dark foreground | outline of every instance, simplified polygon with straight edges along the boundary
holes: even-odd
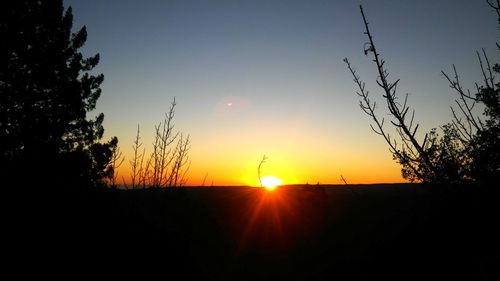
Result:
[[[23,269],[17,274],[31,273],[57,275],[66,272],[71,279],[82,274],[95,277],[128,275],[145,276],[155,273],[161,278],[183,280],[363,280],[378,278],[386,280],[500,280],[500,233],[498,229],[500,209],[497,196],[465,187],[434,187],[415,185],[370,185],[366,186],[334,186],[286,187],[270,192],[248,187],[220,187],[186,188],[182,190],[84,191],[58,192],[57,196],[41,199],[30,205],[14,223],[14,239],[7,242],[12,245],[11,259]]]

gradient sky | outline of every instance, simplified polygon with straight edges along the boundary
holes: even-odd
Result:
[[[264,153],[269,158],[262,168],[264,175],[273,175],[283,179],[284,183],[340,183],[340,174],[352,183],[402,182],[400,167],[393,160],[383,139],[372,132],[369,126],[371,120],[359,110],[355,84],[342,59],[348,57],[376,100],[382,96],[375,83],[377,69],[363,53],[363,44],[367,41],[359,9],[360,3],[364,7],[377,47],[386,61],[392,78],[401,78],[398,91],[403,95],[408,92],[410,104],[415,110],[422,132],[451,120],[450,106],[455,98],[440,70],[450,72],[454,63],[462,76],[463,84],[472,89],[475,81],[481,81],[475,51],[484,47],[494,61],[499,61],[493,45],[499,38],[495,15],[483,0],[415,0],[247,1],[190,1],[132,1],[66,0],[65,6],[73,6],[74,29],[87,25],[88,39],[83,51],[86,55],[101,54],[101,61],[96,71],[104,73],[105,79],[96,112],[105,112],[105,137],[117,136],[122,151],[127,159],[118,173],[127,177],[132,144],[137,124],[141,125],[143,143],[148,146],[152,141],[154,125],[161,121],[175,95],[178,104],[175,118],[177,129],[190,135],[192,140],[191,167],[188,175],[190,184],[200,184],[207,173],[207,184],[224,185],[257,184],[257,166]],[[379,114],[387,114],[380,107]]]

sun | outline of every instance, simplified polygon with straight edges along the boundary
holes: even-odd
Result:
[[[265,176],[260,179],[261,181],[262,186],[269,190],[271,190],[282,184],[282,180],[276,177],[272,176]]]

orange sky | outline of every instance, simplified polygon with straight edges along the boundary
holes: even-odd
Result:
[[[340,179],[341,174],[350,183],[374,183],[403,182],[398,164],[393,161],[390,154],[384,145],[383,140],[374,134],[364,132],[362,138],[355,132],[347,132],[340,134],[335,134],[297,125],[282,126],[283,120],[272,120],[265,122],[258,117],[253,121],[228,129],[212,132],[212,137],[207,137],[204,132],[191,134],[192,146],[189,156],[191,160],[191,165],[187,176],[189,185],[201,185],[205,177],[205,185],[259,185],[257,168],[264,154],[268,158],[261,168],[261,176],[271,175],[282,179],[284,184],[316,183],[329,184],[343,183]],[[127,161],[133,158],[130,139],[126,146],[120,145],[126,159],[118,171],[120,180],[123,175],[128,183],[130,172],[130,165]],[[151,150],[152,135],[145,132],[141,137],[148,154]],[[218,120],[222,123],[231,122],[227,120]],[[369,130],[368,122],[364,128]]]
[[[141,125],[142,141],[150,154],[154,127],[163,117],[175,96],[177,101],[175,120],[176,129],[191,136],[192,148],[189,155],[192,162],[188,175],[190,185],[200,185],[207,174],[206,184],[223,185],[254,185],[258,184],[257,167],[264,154],[269,159],[262,167],[262,175],[272,175],[282,179],[284,184],[317,183],[340,183],[341,174],[350,183],[376,183],[403,182],[399,165],[395,163],[383,139],[369,129],[370,119],[360,110],[356,87],[343,59],[348,57],[370,92],[371,100],[377,102],[377,113],[390,124],[382,93],[376,83],[378,73],[372,59],[362,52],[367,40],[359,9],[362,2],[379,51],[390,73],[389,81],[399,79],[398,94],[402,97],[408,93],[408,103],[415,112],[415,122],[419,123],[419,141],[432,128],[437,128],[451,120],[450,106],[457,97],[440,71],[451,73],[455,64],[464,88],[475,89],[475,81],[482,81],[475,51],[483,48],[493,57],[498,37],[496,17],[485,1],[434,1],[387,1],[383,6],[377,1],[167,1],[130,1],[118,4],[107,1],[87,0],[66,0],[65,4],[74,8],[74,29],[87,26],[88,36],[84,49],[84,55],[100,54],[100,62],[95,71],[104,73],[105,79],[95,113],[104,112],[104,141],[116,135],[126,160],[118,171],[118,180],[129,178],[130,161],[137,124]],[[392,137],[398,135],[392,128],[386,128]]]

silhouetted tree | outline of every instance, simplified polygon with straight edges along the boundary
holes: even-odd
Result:
[[[100,143],[104,130],[102,124],[105,115],[99,114],[92,120],[87,119],[87,114],[94,109],[101,92],[100,86],[104,78],[102,74],[94,75],[92,71],[99,63],[99,54],[85,59],[80,51],[87,38],[86,26],[72,34],[73,15],[71,7],[65,11],[61,0],[42,1],[28,0],[19,1],[3,1],[0,5],[0,125],[0,162],[7,167],[2,172],[10,173],[22,170],[25,175],[36,171],[40,175],[56,179],[71,179],[89,184],[99,184],[110,172],[109,161],[116,142]]]
[[[117,170],[123,163],[124,162],[124,158],[122,153],[118,145],[118,140],[115,136],[111,141],[111,148],[112,152],[111,157],[109,164],[110,174],[107,180],[108,185],[113,188],[116,188],[117,186],[118,171]]]
[[[492,66],[484,49],[482,49],[482,54],[476,51],[483,80],[481,84],[476,84],[476,89],[472,94],[470,90],[465,90],[462,86],[456,69],[453,64],[454,78],[452,78],[443,71],[442,73],[450,83],[450,87],[459,95],[456,104],[459,110],[455,110],[452,106],[453,119],[451,123],[445,125],[448,131],[444,131],[446,137],[454,140],[457,153],[461,171],[460,180],[482,184],[490,184],[497,183],[500,179],[500,81],[496,80],[495,73],[500,75],[500,65],[497,63]],[[497,16],[497,22],[500,29],[500,0],[486,0],[487,4],[494,9]],[[484,108],[482,116],[475,115],[473,109],[478,104]],[[497,41],[496,46],[500,52],[500,45]]]
[[[360,107],[376,124],[370,128],[385,139],[394,157],[402,166],[402,176],[411,181],[417,181],[437,183],[465,183],[490,184],[499,181],[500,165],[500,108],[499,95],[500,83],[496,81],[493,73],[500,73],[500,68],[498,64],[491,66],[487,56],[483,49],[483,57],[478,53],[478,57],[484,79],[484,85],[476,85],[476,94],[464,90],[460,83],[458,74],[454,66],[455,77],[451,78],[443,72],[451,87],[460,95],[456,102],[459,109],[459,113],[452,107],[453,118],[452,122],[441,127],[443,136],[439,137],[435,128],[426,134],[421,142],[417,138],[418,123],[414,123],[414,111],[408,116],[407,94],[402,102],[396,92],[399,79],[393,82],[388,81],[389,75],[385,66],[385,61],[381,59],[368,26],[362,7],[360,6],[362,16],[369,41],[365,45],[364,54],[372,53],[378,72],[377,84],[383,89],[383,96],[392,119],[390,123],[396,128],[399,142],[384,129],[385,118],[380,119],[375,112],[377,103],[371,101],[365,86],[347,59],[345,61],[359,89],[357,93],[361,98]],[[500,0],[496,0],[496,5],[491,1],[487,1],[490,6],[495,9],[500,25]],[[477,116],[473,110],[477,103],[484,105],[483,117]],[[498,42],[496,47],[500,50]]]

